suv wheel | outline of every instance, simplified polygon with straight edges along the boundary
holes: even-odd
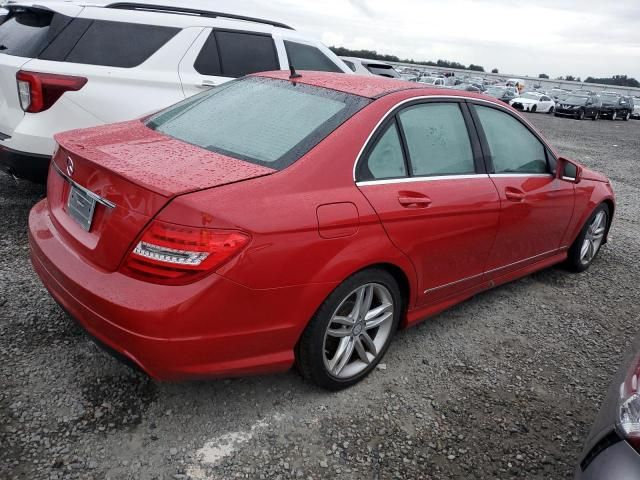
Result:
[[[595,121],[599,120],[600,116],[600,112],[595,112],[594,116],[592,118],[593,121]]]
[[[629,120],[631,116],[630,112],[626,112],[628,113],[623,117],[624,121],[628,121]]]
[[[611,115],[611,120],[616,120],[617,118],[617,110],[616,112],[615,109]]]
[[[583,120],[585,115],[585,111],[582,109],[581,108],[577,114],[577,120]]]
[[[306,328],[296,348],[296,365],[303,376],[322,387],[331,390],[339,390],[357,383],[372,371],[384,355],[397,328],[403,307],[399,286],[393,276],[385,270],[373,268],[356,273],[348,278],[331,293],[318,310]]]

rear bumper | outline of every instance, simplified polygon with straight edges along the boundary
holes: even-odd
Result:
[[[38,183],[45,183],[51,157],[44,155],[40,155],[16,151],[4,146],[0,141],[0,170],[15,176]]]
[[[214,274],[193,284],[182,286],[155,285],[128,277],[117,272],[104,272],[69,249],[61,239],[50,219],[47,200],[43,200],[32,209],[29,220],[29,238],[34,269],[55,300],[76,319],[91,336],[134,363],[151,376],[160,380],[175,380],[265,373],[288,370],[294,361],[293,348],[315,307],[306,308],[310,294],[319,299],[334,287],[327,285],[300,286],[266,290],[253,290]]]

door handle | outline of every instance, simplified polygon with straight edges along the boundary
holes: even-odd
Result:
[[[201,88],[210,88],[218,86],[213,81],[209,80],[202,80],[202,82],[198,85],[196,85],[196,87]]]
[[[516,202],[522,202],[525,198],[525,193],[520,190],[514,188],[508,187],[507,187],[505,191],[505,195],[508,200]]]
[[[431,198],[424,196],[417,197],[402,195],[398,196],[398,201],[403,207],[412,208],[425,208],[429,206],[432,202]]]

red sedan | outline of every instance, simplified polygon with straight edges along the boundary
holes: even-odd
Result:
[[[243,78],[184,101],[147,119],[62,134],[50,168],[47,198],[34,207],[29,219],[33,266],[54,298],[95,338],[157,379],[178,379],[285,371],[295,362],[304,376],[324,387],[339,390],[366,377],[384,355],[396,330],[413,324],[479,292],[564,261],[574,271],[586,270],[607,238],[616,202],[608,178],[562,157],[517,112],[494,99],[466,92],[424,88],[419,84],[384,79],[306,72],[293,80],[284,71]]]

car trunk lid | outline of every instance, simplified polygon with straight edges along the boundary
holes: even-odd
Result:
[[[54,156],[48,182],[48,198],[51,214],[59,232],[73,249],[96,265],[108,271],[115,271],[149,221],[173,198],[179,195],[271,174],[274,170],[208,151],[155,132],[138,120],[125,123],[68,132],[56,136],[60,148]],[[86,190],[97,198],[88,231],[74,215],[74,205],[70,203],[70,191]]]

